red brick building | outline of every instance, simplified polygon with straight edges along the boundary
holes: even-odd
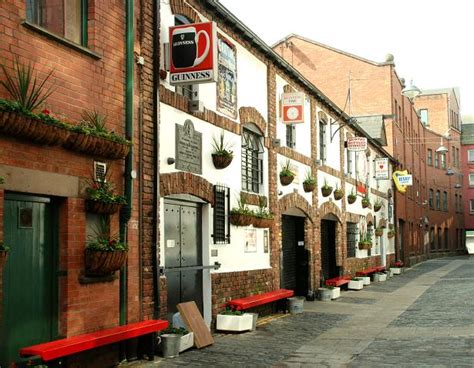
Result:
[[[470,254],[474,253],[473,235],[474,225],[474,124],[471,122],[467,122],[463,121],[462,125],[461,142],[461,171],[463,175],[462,186],[462,196],[460,200],[459,210],[463,212],[466,232],[465,233],[465,240],[466,246]]]
[[[28,124],[24,114],[7,114],[3,109],[0,130],[0,175],[5,181],[0,187],[0,240],[10,247],[6,261],[0,262],[0,331],[1,340],[0,365],[5,366],[17,357],[18,348],[55,339],[98,330],[142,319],[139,291],[142,283],[139,262],[141,255],[138,206],[145,202],[139,194],[140,181],[132,181],[132,170],[139,169],[140,140],[138,136],[138,103],[139,89],[134,87],[134,77],[141,77],[141,71],[134,72],[134,23],[124,21],[133,18],[133,2],[97,1],[50,1],[0,1],[0,57],[7,73],[14,73],[14,60],[25,66],[31,63],[40,81],[53,71],[45,86],[54,86],[54,92],[33,113],[44,111],[43,117]],[[128,260],[122,270],[99,278],[85,273],[85,246],[93,237],[101,215],[110,221],[110,236],[117,234],[129,245]],[[115,186],[115,193],[126,195],[128,202],[118,214],[96,215],[86,208],[86,190],[98,168],[105,168],[96,162],[105,163],[109,174],[106,180]],[[134,145],[127,157],[116,149],[127,145],[112,143],[111,138],[86,137],[86,133],[71,133],[68,127],[77,125],[84,110],[106,115],[106,129],[132,141]],[[115,348],[100,351],[101,359],[94,359],[97,366],[108,366],[107,359],[116,360]],[[45,114],[69,125],[52,128],[46,122]],[[0,86],[0,98],[8,100],[12,98],[4,87]],[[4,73],[0,72],[1,81],[7,80]],[[72,137],[82,140],[82,145]]]
[[[432,172],[426,169],[427,133],[419,117],[417,106],[401,93],[406,84],[397,74],[392,54],[387,56],[384,62],[374,62],[360,57],[296,35],[290,35],[275,45],[274,50],[283,57],[311,81],[320,87],[323,92],[332,99],[350,115],[362,120],[371,117],[380,116],[386,131],[387,149],[398,162],[398,170],[406,170],[413,175],[413,186],[409,187],[406,194],[395,193],[395,213],[397,225],[397,255],[407,263],[415,263],[429,256],[428,237],[429,218],[423,205],[428,199],[429,189],[426,176]],[[451,219],[456,222],[452,229],[452,235],[446,238],[450,243],[449,249],[453,251],[458,247],[455,243],[457,229],[463,228],[459,216],[455,216],[454,205],[449,204],[447,213],[433,215],[437,223],[450,223]],[[459,110],[450,110],[440,106],[428,106],[433,110],[433,114],[446,114],[446,118],[455,119],[459,114]],[[455,190],[446,184],[447,197],[453,199],[450,203],[454,203]],[[420,97],[420,101],[426,101],[425,97]]]

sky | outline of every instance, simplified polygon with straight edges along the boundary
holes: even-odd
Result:
[[[440,0],[307,0],[220,0],[220,2],[265,42],[271,46],[289,34],[293,33],[376,62],[383,62],[387,54],[393,54],[398,75],[408,81],[412,80],[415,85],[423,90],[456,87],[460,89],[461,115],[474,115],[474,29],[473,25],[474,4],[469,0],[451,0],[447,2]]]

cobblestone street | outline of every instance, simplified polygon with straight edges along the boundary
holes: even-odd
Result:
[[[412,367],[474,367],[474,259],[464,257],[431,260],[420,264],[384,282],[370,285],[361,291],[344,291],[339,300],[330,302],[305,302],[304,314],[280,316],[258,326],[257,331],[232,335],[215,334],[215,345],[204,349],[188,351],[173,359],[158,358],[152,363],[137,362],[121,365],[125,367],[177,367],[181,366],[252,367],[274,366],[279,367],[380,367],[389,366]]]

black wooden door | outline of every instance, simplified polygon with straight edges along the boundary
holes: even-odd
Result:
[[[325,280],[338,276],[338,273],[336,263],[336,250],[335,252],[336,244],[335,228],[336,222],[327,220],[321,220],[321,247],[322,269],[322,275]]]

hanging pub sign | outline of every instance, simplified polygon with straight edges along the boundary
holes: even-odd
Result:
[[[407,169],[403,171],[395,171],[392,176],[395,185],[397,189],[400,193],[405,193],[407,188],[407,186],[411,186],[412,184],[412,175],[408,174],[408,173]]]
[[[216,24],[213,22],[205,22],[175,26],[169,27],[170,63],[170,82],[172,85],[206,83],[216,81],[217,75],[217,39]]]
[[[281,98],[282,102],[282,123],[287,124],[304,123],[304,109],[305,97],[304,93],[298,92],[292,92],[290,93],[283,93]]]
[[[389,178],[389,171],[388,158],[376,158],[375,161],[375,179],[378,180],[388,180]]]
[[[348,151],[352,151],[354,152],[361,151],[365,151],[367,148],[367,138],[365,137],[348,137],[347,140],[347,147]]]

